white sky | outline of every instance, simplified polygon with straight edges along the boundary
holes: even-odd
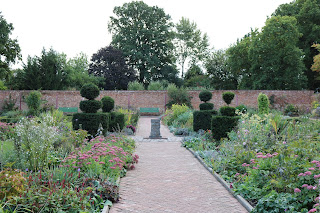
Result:
[[[0,10],[7,22],[12,23],[14,27],[12,38],[17,38],[22,51],[23,61],[25,62],[28,55],[33,56],[39,56],[44,46],[47,50],[51,47],[56,51],[66,53],[69,58],[76,56],[79,52],[84,52],[90,59],[93,53],[97,52],[101,48],[110,44],[111,38],[107,28],[109,17],[114,15],[112,11],[115,6],[122,6],[127,0],[36,0],[0,0]],[[292,0],[144,0],[144,2],[150,6],[156,5],[161,8],[172,17],[172,22],[177,23],[181,17],[185,17],[197,23],[199,29],[208,34],[210,43],[215,49],[223,49],[227,48],[239,38],[250,32],[250,28],[259,28],[263,27],[267,17],[271,15],[280,4],[292,2]]]

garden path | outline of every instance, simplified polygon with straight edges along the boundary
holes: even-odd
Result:
[[[136,136],[132,137],[137,141],[137,147],[136,152],[139,156],[139,162],[136,166],[135,170],[128,172],[126,177],[121,179],[120,190],[120,201],[111,208],[110,213],[115,213],[119,212],[123,213],[130,212],[148,213],[157,212],[210,213],[242,213],[247,212],[245,208],[205,169],[191,153],[181,146],[180,142],[181,138],[174,137],[170,132],[167,127],[161,125],[161,135],[169,140],[148,140],[143,138],[148,137],[150,133],[151,117],[140,117]]]

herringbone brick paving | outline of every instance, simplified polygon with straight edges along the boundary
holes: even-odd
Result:
[[[124,212],[134,212],[149,213],[160,212],[221,213],[238,213],[247,212],[245,208],[203,167],[191,153],[181,146],[181,142],[138,142],[136,152],[140,157],[139,162],[136,166],[135,170],[128,172],[126,177],[121,179],[120,190],[120,201],[111,208],[111,213]],[[150,118],[146,118],[142,117],[139,122],[137,135],[147,137],[150,132]],[[161,126],[161,135],[167,137],[174,137],[164,126]]]

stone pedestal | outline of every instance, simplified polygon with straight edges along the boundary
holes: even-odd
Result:
[[[162,137],[160,133],[160,119],[151,119],[151,132],[149,138],[154,139],[161,139]]]

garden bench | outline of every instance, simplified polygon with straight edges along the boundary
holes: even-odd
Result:
[[[148,114],[148,115],[152,114],[159,115],[160,113],[160,112],[159,108],[140,108],[140,114]]]
[[[78,107],[59,107],[59,110],[63,112],[64,113],[69,113],[67,114],[72,113],[78,113]]]

